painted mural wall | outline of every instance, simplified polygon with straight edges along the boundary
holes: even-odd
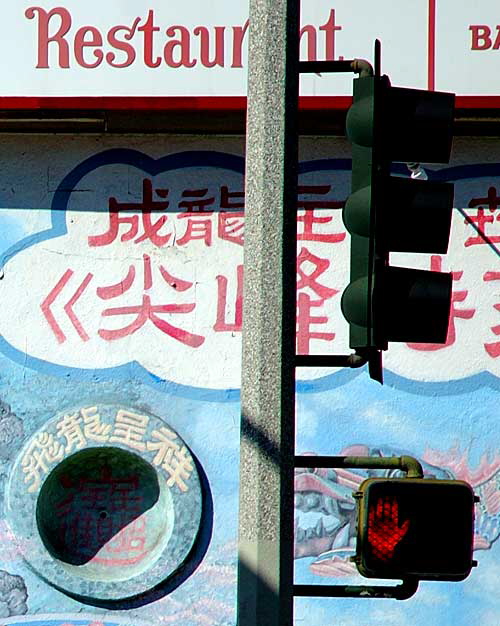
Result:
[[[219,626],[235,625],[236,589],[240,361],[241,349],[244,221],[244,147],[243,138],[51,136],[4,136],[0,145],[0,256],[0,477],[3,495],[0,522],[0,623],[60,626],[162,625]],[[468,480],[481,498],[476,510],[475,557],[480,564],[464,583],[425,583],[409,601],[297,599],[295,623],[313,626],[393,623],[500,624],[499,572],[500,496],[499,406],[500,390],[500,145],[496,139],[459,139],[450,166],[426,168],[430,179],[455,181],[455,205],[451,243],[448,255],[393,255],[401,265],[452,271],[454,288],[450,331],[445,345],[393,344],[384,356],[385,386],[370,380],[365,370],[310,370],[297,373],[297,453],[396,455],[408,453],[421,459],[427,476]],[[298,205],[297,294],[297,350],[301,353],[345,353],[348,330],[340,312],[340,296],[348,280],[348,239],[339,210],[349,192],[350,148],[342,139],[302,139]],[[351,582],[358,579],[348,558],[354,554],[354,504],[351,495],[368,471],[296,472],[296,583]],[[432,230],[433,215],[421,216]],[[409,175],[403,165],[395,173]]]

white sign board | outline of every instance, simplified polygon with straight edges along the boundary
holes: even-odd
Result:
[[[119,0],[77,2],[70,0],[11,0],[3,3],[0,24],[0,56],[4,60],[0,90],[1,98],[36,97],[220,97],[245,96],[249,38],[248,3],[241,0],[186,0],[182,2]],[[496,0],[483,0],[479,3],[458,3],[451,0],[379,0],[373,3],[366,0],[310,0],[301,4],[301,59],[306,60],[365,58],[372,62],[375,38],[382,42],[382,72],[388,74],[395,85],[453,91],[459,95],[495,96],[499,88],[492,78],[496,73],[500,33]],[[302,76],[302,95],[350,96],[352,76],[340,74]]]

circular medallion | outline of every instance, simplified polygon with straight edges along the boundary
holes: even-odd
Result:
[[[6,497],[6,514],[24,558],[41,578],[68,593],[93,600],[118,601],[146,592],[169,578],[185,563],[198,535],[202,511],[202,489],[195,463],[186,445],[175,431],[158,417],[144,411],[113,405],[97,405],[76,408],[55,416],[29,439],[17,458],[10,476]]]

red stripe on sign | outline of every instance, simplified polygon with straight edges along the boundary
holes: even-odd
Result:
[[[50,111],[114,111],[118,110],[139,111],[174,111],[193,112],[242,111],[246,111],[246,97],[222,97],[175,97],[169,98],[157,97],[144,98],[134,97],[50,97],[46,98],[26,97],[0,97],[0,111],[37,111],[41,110]],[[346,111],[351,104],[352,100],[351,96],[301,96],[299,103],[301,111],[326,111],[331,110]],[[468,109],[487,109],[500,108],[500,96],[483,95],[463,96],[458,95],[456,99],[456,107]]]
[[[0,97],[0,110],[77,110],[108,111],[112,110],[185,111],[244,111],[246,107],[246,96],[212,96],[160,97],[47,97],[8,97]],[[349,108],[352,100],[350,95],[343,96],[300,96],[300,108],[304,110],[327,110],[332,109],[341,110]]]
[[[94,110],[155,110],[200,111],[221,110],[225,111],[236,110],[246,110],[246,97],[220,96],[215,97],[205,96],[167,97],[138,97],[134,96],[116,97],[112,96],[86,97],[8,97],[0,97],[0,109],[7,110]]]
[[[433,91],[435,88],[435,46],[436,24],[436,0],[429,0],[428,17],[428,89]]]

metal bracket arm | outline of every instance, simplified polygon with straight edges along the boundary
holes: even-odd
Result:
[[[305,585],[298,584],[294,585],[294,595],[305,597],[345,597],[368,598],[389,598],[401,600],[407,599],[413,596],[418,589],[419,580],[415,578],[406,578],[401,584],[392,586],[388,585],[363,585],[359,586],[355,585]]]
[[[312,61],[303,61],[299,62],[299,73],[314,73],[318,74],[325,73],[333,73],[352,72],[360,75],[360,77],[371,76],[373,75],[373,67],[369,62],[363,59],[353,59],[349,60]]]
[[[295,355],[295,367],[346,367],[357,368],[366,364],[368,360],[366,357],[357,353],[354,353],[347,355]]]
[[[419,461],[413,457],[405,455],[398,457],[375,457],[353,456],[314,456],[296,455],[294,458],[294,466],[297,468],[319,468],[323,469],[344,468],[387,469],[398,469],[407,473],[407,478],[423,478],[423,468]]]

